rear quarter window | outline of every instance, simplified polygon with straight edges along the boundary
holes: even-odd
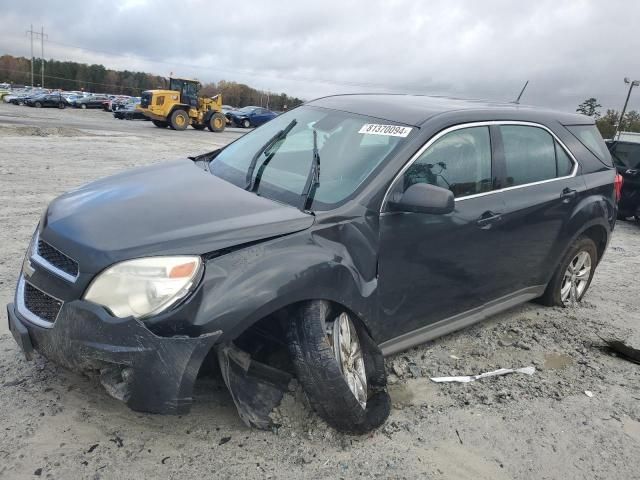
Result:
[[[595,125],[591,124],[592,125],[566,125],[565,127],[595,156],[604,164],[610,167],[614,166],[610,155],[606,145],[600,133]]]

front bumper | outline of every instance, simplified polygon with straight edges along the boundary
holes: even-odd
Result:
[[[7,305],[9,327],[28,359],[33,349],[52,361],[75,371],[100,373],[101,382],[111,395],[123,401],[133,410],[155,413],[181,414],[188,412],[192,403],[192,391],[200,366],[222,332],[218,331],[197,337],[160,337],[151,332],[139,321],[132,318],[122,319],[112,317],[100,306],[81,300],[65,303],[52,328],[40,327],[21,317],[13,304]]]

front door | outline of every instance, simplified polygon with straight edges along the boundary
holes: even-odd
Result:
[[[456,199],[454,212],[444,215],[413,213],[385,212],[384,204],[380,220],[379,278],[378,283],[380,320],[377,337],[382,341],[480,306],[496,297],[497,282],[502,274],[497,258],[501,255],[502,226],[501,215],[505,207],[501,195],[492,193],[495,183],[492,162],[491,136],[488,125],[455,129],[438,137],[395,182],[390,191],[391,196],[401,194],[413,183],[424,182],[451,189]]]

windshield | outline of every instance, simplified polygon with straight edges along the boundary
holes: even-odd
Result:
[[[210,166],[211,173],[245,189],[247,172],[255,155],[260,154],[254,171],[258,172],[265,159],[270,160],[262,171],[257,194],[301,208],[303,200],[302,195],[314,158],[314,129],[321,166],[318,185],[310,208],[314,210],[329,210],[347,200],[356,190],[406,139],[413,129],[386,121],[350,113],[307,106],[303,106],[281,115],[263,126],[232,143],[217,155]],[[282,130],[287,129],[295,119],[294,126],[281,138],[260,153],[263,148]]]
[[[640,169],[640,143],[613,142],[610,146],[610,152],[616,166],[632,169]]]

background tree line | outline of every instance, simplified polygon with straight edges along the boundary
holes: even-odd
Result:
[[[81,90],[97,93],[119,94],[139,96],[143,90],[168,88],[168,78],[141,72],[112,70],[98,64],[91,65],[68,61],[59,61],[51,59],[45,62],[45,88],[72,90]],[[264,106],[276,110],[283,110],[304,103],[301,99],[289,96],[284,93],[276,94],[272,92],[262,91],[240,83],[223,80],[217,83],[206,83],[200,91],[201,96],[211,96],[222,93],[224,103],[237,107],[252,105]],[[30,58],[1,55],[0,60],[0,81],[14,84],[31,85],[30,66]],[[34,59],[34,85],[40,85],[40,73],[41,59]]]
[[[613,138],[620,118],[620,112],[612,109],[607,109],[605,114],[601,116],[600,109],[603,106],[598,103],[596,98],[591,97],[583,102],[577,107],[576,111],[583,114],[590,116],[596,119],[596,124],[603,138]],[[640,112],[632,110],[625,113],[624,117],[620,125],[620,131],[633,132],[640,132]]]

